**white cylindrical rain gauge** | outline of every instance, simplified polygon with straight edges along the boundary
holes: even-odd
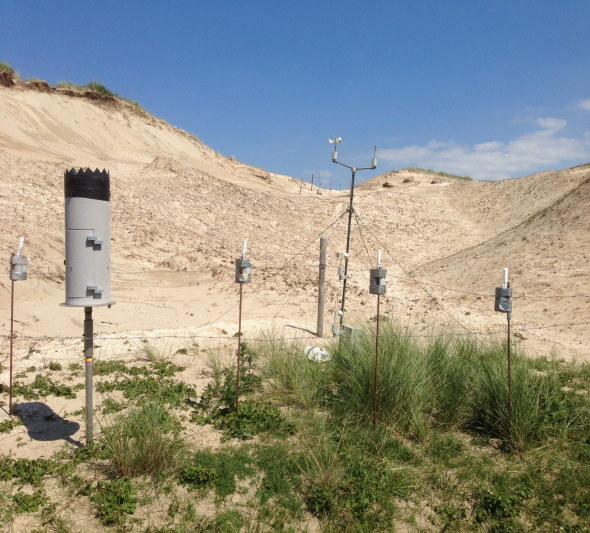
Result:
[[[75,307],[88,307],[112,305],[110,290],[110,176],[107,170],[76,169],[66,170],[64,177],[65,215],[65,237],[66,301],[61,305]]]

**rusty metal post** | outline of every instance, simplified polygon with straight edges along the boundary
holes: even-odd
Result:
[[[380,322],[380,296],[378,293],[377,298],[377,307],[376,330],[375,357],[374,368],[374,383],[373,406],[373,424],[375,427],[376,424],[378,408],[378,377],[379,359],[378,355],[379,351]]]
[[[243,290],[243,284],[240,282],[239,307],[238,334],[237,361],[236,386],[236,396],[235,407],[237,412],[239,404],[239,389],[240,383],[241,361],[241,340],[242,332],[241,328],[242,320],[242,312]]]
[[[509,431],[509,435],[512,436],[513,409],[512,394],[512,383],[511,360],[511,308],[507,315],[507,355],[508,377],[508,397]],[[508,281],[507,286],[509,290],[510,284]]]
[[[13,391],[13,352],[14,330],[14,289],[15,283],[13,279],[11,282],[11,307],[10,330],[10,360],[9,367],[10,365],[9,374],[9,415],[13,415],[12,403]]]
[[[324,336],[324,311],[325,289],[326,259],[328,238],[323,236],[320,239],[320,253],[319,274],[318,297],[318,305],[317,328],[316,334],[319,338]]]

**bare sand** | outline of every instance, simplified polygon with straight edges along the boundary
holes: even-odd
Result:
[[[238,287],[234,282],[234,259],[239,255],[243,238],[248,240],[254,281],[244,289],[244,339],[265,335],[290,336],[315,344],[319,234],[329,236],[325,332],[329,336],[333,310],[338,310],[342,290],[337,271],[345,244],[348,191],[309,190],[297,180],[243,164],[219,154],[190,135],[124,102],[94,101],[57,91],[40,91],[24,83],[0,90],[0,253],[6,259],[4,276],[0,278],[1,381],[7,383],[11,285],[8,275],[8,261],[21,235],[26,238],[25,253],[31,260],[28,280],[15,282],[15,371],[52,361],[81,361],[82,309],[58,306],[65,299],[63,170],[73,166],[108,168],[111,176],[112,198],[112,308],[95,308],[96,358],[135,357],[128,344],[152,336],[175,349],[190,341],[204,348],[233,346],[238,317]],[[378,247],[383,253],[383,265],[388,271],[388,287],[381,311],[416,334],[465,333],[503,339],[507,317],[493,311],[494,288],[502,283],[502,266],[510,267],[514,299],[513,325],[516,343],[533,356],[554,356],[579,362],[590,361],[590,165],[498,182],[465,181],[408,169],[386,173],[362,184],[357,189],[351,248],[347,322],[365,323],[376,315],[376,298],[368,293],[369,275]],[[202,362],[192,361],[195,376]]]

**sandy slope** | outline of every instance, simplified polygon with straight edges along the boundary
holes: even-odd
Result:
[[[299,190],[298,181],[227,159],[189,135],[126,104],[91,101],[54,92],[41,92],[20,86],[0,90],[0,222],[4,229],[0,237],[0,251],[7,259],[21,234],[27,237],[26,253],[32,258],[29,281],[16,283],[18,335],[81,336],[82,311],[57,307],[63,299],[63,171],[69,166],[98,166],[110,169],[112,182],[112,260],[114,308],[96,310],[97,330],[103,333],[194,328],[194,335],[224,336],[235,333],[237,288],[233,281],[233,263],[243,238],[249,238],[255,281],[246,289],[245,312],[247,335],[277,319],[302,329],[289,329],[304,335],[303,329],[315,329],[318,235],[325,230],[330,237],[326,310],[337,309],[340,296],[336,252],[344,250],[347,192]],[[358,187],[348,309],[351,318],[365,319],[375,314],[375,299],[368,294],[368,272],[377,248],[382,248],[391,279],[383,311],[420,333],[428,333],[443,325],[455,331],[503,330],[505,317],[493,313],[493,289],[500,282],[502,266],[511,266],[515,293],[515,329],[590,321],[589,298],[554,298],[590,293],[588,181],[590,166],[495,183],[461,181],[410,170],[388,173]],[[586,325],[524,331],[520,341],[535,354],[548,354],[553,348],[563,357],[590,360],[590,327]],[[0,327],[8,334],[10,287],[7,274],[0,281]],[[35,340],[19,339],[19,350],[24,354]]]

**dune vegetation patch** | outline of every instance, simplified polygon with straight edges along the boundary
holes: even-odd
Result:
[[[582,532],[590,517],[590,395],[590,368],[549,359],[532,360],[516,351],[513,362],[513,416],[508,418],[505,345],[463,337],[439,337],[420,342],[407,331],[388,325],[382,332],[379,357],[377,423],[372,425],[374,378],[374,329],[358,329],[351,339],[336,339],[329,347],[330,360],[320,363],[309,360],[297,342],[267,340],[242,346],[240,398],[236,409],[235,364],[224,364],[220,353],[212,353],[204,376],[206,384],[197,389],[185,379],[192,371],[169,360],[105,361],[95,365],[96,387],[101,399],[95,410],[100,432],[91,446],[67,444],[50,458],[27,459],[4,456],[0,459],[0,520],[4,528],[23,520],[49,531],[73,531],[81,529],[73,509],[82,509],[95,530],[166,531],[304,531],[313,528],[324,531],[390,531],[407,526],[419,530],[472,531],[531,531],[563,529]],[[63,391],[50,385],[58,378],[71,381],[73,390],[82,378],[78,366],[53,363],[23,373],[14,394],[17,407],[32,390],[48,403]],[[207,443],[193,435],[216,434],[218,440]],[[21,424],[4,426],[5,436],[21,430]],[[63,413],[63,419],[79,417],[82,424],[83,413]]]

